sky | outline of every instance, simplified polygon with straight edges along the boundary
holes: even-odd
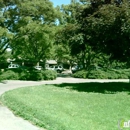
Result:
[[[70,1],[72,0],[51,0],[49,1],[53,2],[54,6],[65,4],[70,4]]]

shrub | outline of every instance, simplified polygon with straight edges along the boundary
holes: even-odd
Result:
[[[93,71],[89,71],[91,72],[87,74],[87,78],[92,79],[107,79],[108,78],[105,72],[106,71],[98,70],[91,70]]]
[[[124,74],[120,74],[119,76],[118,74],[118,79],[128,79],[129,77],[129,76]]]
[[[130,69],[125,69],[115,70],[117,69],[105,70],[106,71],[99,69],[97,70],[92,70],[89,72],[85,70],[82,70],[77,72],[73,74],[73,77],[80,78],[97,79],[128,79],[130,75]]]
[[[38,81],[39,80],[51,80],[56,79],[57,76],[57,72],[52,70],[43,70],[41,71],[37,70],[32,70],[28,72],[27,75],[28,75],[27,78],[28,80]],[[23,75],[24,75],[24,74],[23,73]],[[28,78],[28,77],[29,77],[30,78]]]
[[[53,70],[43,70],[45,71],[41,71],[42,75],[44,80],[51,80],[56,79],[57,75],[57,72]]]
[[[42,80],[43,80],[43,76],[41,72],[42,71],[34,70],[32,71],[30,71],[28,75],[29,75],[29,80],[37,81]]]
[[[56,79],[57,75],[57,72],[52,70],[43,70],[45,71],[41,70],[43,71],[36,70],[32,70],[22,69],[23,70],[19,69],[14,69],[8,70],[8,69],[5,71],[0,73],[0,81],[5,80],[19,80],[17,79],[22,80],[31,80],[35,81],[44,80],[51,80]]]
[[[19,79],[22,80],[29,80],[30,78],[30,72],[26,70],[25,70],[20,73],[19,74]]]
[[[8,70],[4,72],[0,75],[0,81],[5,80],[18,80],[19,78],[19,77],[18,73],[15,72],[11,70]]]
[[[82,71],[78,71],[72,75],[74,76],[72,77],[79,78],[86,78],[87,76],[87,71],[85,70],[80,70]]]

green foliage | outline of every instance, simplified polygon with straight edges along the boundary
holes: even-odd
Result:
[[[98,70],[93,70],[89,71],[83,70],[77,72],[73,74],[73,77],[77,78],[81,78],[96,79],[128,79],[130,75],[130,69],[122,69],[118,70],[114,69],[106,70],[96,69]]]
[[[93,71],[92,71],[89,73],[87,78],[92,79],[107,79],[108,74],[107,76],[106,73],[100,70],[95,70]]]
[[[37,62],[41,60],[41,59],[45,59],[49,57],[50,52],[52,45],[54,41],[55,26],[57,18],[59,17],[59,12],[54,8],[52,3],[48,0],[37,0],[39,1],[33,0],[29,1],[23,0],[22,2],[20,1],[12,0],[11,2],[9,1],[0,1],[0,12],[0,31],[1,29],[0,36],[0,55],[8,48],[6,47],[11,47],[13,56],[17,58],[19,57],[23,59],[31,59],[36,61]]]
[[[8,68],[4,70],[6,71],[10,71],[10,70],[16,73],[20,73],[26,70],[27,69],[17,68]]]
[[[87,71],[85,70],[80,70],[82,71],[78,71],[72,75],[74,76],[72,77],[79,78],[86,78],[87,76]]]
[[[53,26],[43,25],[41,23],[33,22],[35,21],[30,21],[27,25],[20,27],[19,31],[16,36],[15,36],[13,41],[14,53],[15,56],[19,56],[18,55],[23,58],[36,60],[36,61],[40,61],[41,59],[45,59],[49,57],[50,56],[49,53],[50,53],[53,41],[54,34],[54,30]],[[28,34],[26,33],[27,31],[28,33]]]
[[[60,24],[61,25],[65,25],[69,23],[75,24],[76,22],[76,16],[78,12],[78,10],[81,6],[82,5],[78,2],[74,0],[72,1],[71,2],[71,3],[67,5],[62,5],[60,8],[62,15],[59,20]]]
[[[0,59],[1,61],[1,57],[3,56],[3,53],[4,55],[7,49],[8,47],[9,49],[11,38],[12,40],[13,34],[12,33],[8,33],[8,29],[5,28],[0,26],[0,31],[1,29],[0,34]],[[0,22],[1,24],[1,19]],[[1,16],[0,15],[0,17],[1,17]]]
[[[52,80],[56,79],[57,75],[57,72],[52,70],[41,70],[43,71],[36,70],[32,70],[24,69],[26,70],[21,69],[23,70],[19,69],[10,69],[12,70],[7,70],[3,72],[0,73],[0,81],[5,80],[30,80],[34,81],[45,80]]]
[[[37,71],[30,71],[29,80],[37,81],[42,80],[43,80],[43,77],[41,72],[36,70]]]
[[[19,78],[19,77],[18,73],[13,72],[15,71],[10,70],[3,72],[0,76],[0,81],[5,80],[18,80]]]
[[[121,61],[128,61],[129,57],[129,52],[130,54],[129,47],[130,49],[129,42],[129,24],[130,19],[129,15],[130,11],[129,7],[129,3],[128,3],[124,1],[123,2],[120,6],[118,6],[110,1],[110,4],[106,4],[96,7],[92,6],[94,5],[92,3],[91,6],[86,6],[86,8],[82,8],[80,15],[79,13],[78,25],[82,25],[80,27],[80,32],[83,33],[84,39],[84,44],[88,44],[92,47],[93,51],[100,51],[106,54],[111,56],[111,59],[115,59]],[[99,1],[95,1],[95,4],[99,3],[97,2]]]
[[[25,80],[31,80],[35,81],[44,80],[52,80],[56,79],[57,75],[56,71],[50,70],[41,70],[43,71],[35,70],[29,70],[31,71],[27,71],[20,73],[21,77],[20,78],[22,81],[25,77]]]
[[[19,80],[29,80],[30,79],[31,80],[30,76],[30,72],[27,70],[25,70],[19,73]]]
[[[57,72],[53,70],[45,70],[41,72],[44,80],[52,80],[56,79],[57,75]]]
[[[67,5],[62,5],[60,9],[62,14],[60,19],[59,20],[59,29],[57,33],[56,34],[56,43],[59,44],[58,48],[56,48],[56,52],[58,59],[63,59],[59,61],[64,61],[62,60],[69,62],[70,65],[72,65],[72,63],[77,62],[79,59],[80,58],[76,55],[78,54],[82,51],[80,50],[84,51],[84,49],[82,33],[78,33],[79,29],[79,25],[77,24],[77,20],[76,18],[80,8],[82,5],[78,2],[74,0],[75,1],[71,1],[71,4]],[[60,52],[59,50],[60,48]],[[61,53],[63,54],[60,54]]]
[[[22,2],[17,0],[5,1],[1,0],[0,3],[0,60],[1,59],[5,60],[5,56],[4,51],[9,47],[11,47],[13,56],[18,58],[19,56],[21,59],[32,60],[38,62],[44,59],[43,63],[44,62],[51,57],[55,58],[59,61],[69,61],[70,65],[74,63],[82,64],[84,68],[88,70],[89,66],[94,63],[98,63],[104,61],[107,56],[107,60],[114,60],[126,62],[130,61],[129,59],[130,51],[130,43],[129,45],[130,37],[130,3],[123,1],[120,3],[112,1],[102,0],[86,1],[88,0],[79,0],[81,1],[72,0],[69,5],[63,5],[60,7],[54,8],[52,3],[48,0],[33,0],[29,1],[23,0]],[[102,73],[101,77],[105,77]],[[52,45],[55,43],[56,47]],[[105,56],[104,59],[100,58]],[[99,72],[96,72],[98,76]],[[58,24],[56,23],[58,19]],[[119,76],[122,77],[122,75]]]
[[[105,54],[110,57],[111,60],[115,60],[115,59],[119,61],[128,62],[129,60],[130,51],[129,50],[130,46],[129,42],[130,38],[129,36],[130,32],[130,23],[129,25],[130,17],[130,7],[129,9],[130,4],[126,1],[122,1],[122,3],[117,3],[119,2],[118,0],[115,4],[115,1],[107,1],[105,0],[101,1],[93,0],[95,1],[90,1],[90,3],[85,5],[80,4],[73,1],[70,5],[64,6],[61,7],[63,15],[62,21],[61,24],[63,28],[59,33],[58,38],[58,42],[65,45],[69,46],[70,52],[70,56],[74,56],[81,60],[86,62],[87,66],[93,62],[94,61],[89,59],[93,59],[93,56],[98,57]],[[87,48],[89,47],[90,49]]]
[[[82,83],[76,84],[78,83],[72,83],[74,84],[68,83],[70,84],[49,85],[45,85],[30,87],[26,87],[17,89],[4,93],[1,97],[1,101],[6,105],[17,115],[45,129],[50,130],[96,130],[110,130],[111,127],[114,130],[118,129],[117,127],[119,119],[123,117],[126,121],[129,120],[129,114],[130,100],[129,96],[130,88],[130,83]]]

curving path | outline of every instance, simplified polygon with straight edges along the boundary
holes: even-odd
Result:
[[[114,80],[106,80],[86,79],[70,78],[60,78],[60,77],[55,80],[51,81],[37,81],[39,82],[31,81],[19,81],[11,80],[6,82],[8,83],[0,83],[0,95],[1,95],[5,92],[10,90],[22,87],[32,86],[36,85],[47,84],[52,84],[69,83],[73,83],[90,82],[129,82],[129,80],[128,79]],[[14,114],[6,107],[0,104],[0,130],[44,130],[33,125],[29,122],[19,117],[14,116]]]

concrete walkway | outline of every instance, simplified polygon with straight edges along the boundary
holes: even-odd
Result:
[[[70,83],[75,83],[92,82],[102,82],[100,83],[105,82],[129,82],[129,80],[128,79],[114,80],[105,80],[85,79],[69,78],[60,78],[60,77],[55,80],[51,81],[37,81],[39,82],[31,81],[17,81],[13,80],[7,81],[7,83],[3,84],[5,83],[0,83],[0,95],[1,95],[5,92],[10,90],[22,87],[32,86],[36,85],[47,84],[53,84]],[[19,117],[14,116],[14,114],[6,107],[2,105],[0,105],[0,130],[44,130],[33,125],[29,122]]]

